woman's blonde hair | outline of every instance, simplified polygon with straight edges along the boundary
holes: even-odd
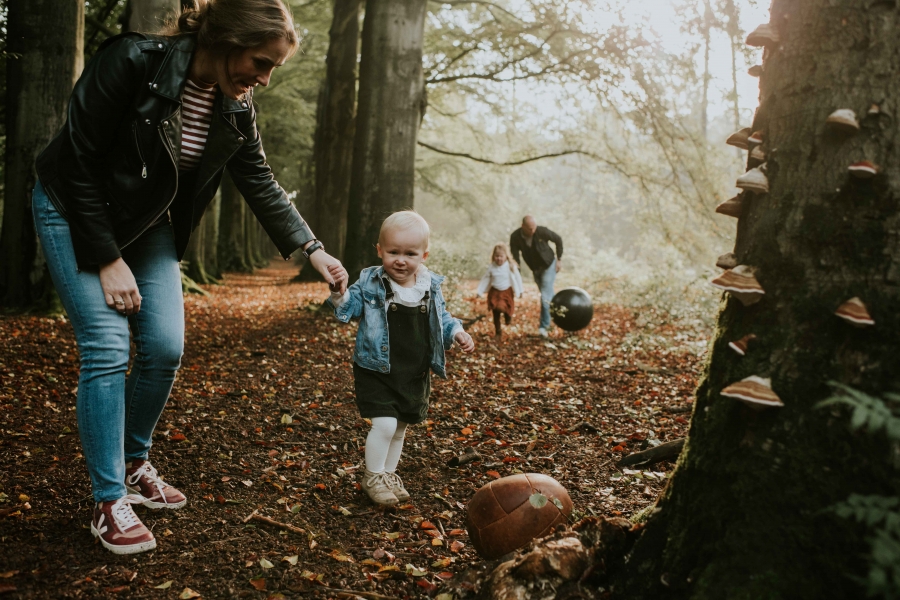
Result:
[[[299,40],[289,8],[282,0],[193,0],[194,7],[185,9],[180,16],[165,29],[164,33],[171,35],[196,34],[198,45],[224,56],[236,50],[258,47],[273,39],[285,39],[291,47],[291,56],[299,48]]]
[[[414,230],[421,234],[425,250],[428,251],[430,240],[430,228],[426,220],[416,212],[412,210],[406,210],[393,213],[382,222],[378,243],[382,243],[385,233],[400,230]]]
[[[513,258],[510,248],[506,243],[501,242],[494,245],[491,254],[491,262],[493,262],[493,258],[495,254],[500,249],[506,257],[510,265],[512,271],[518,271],[518,264]]]

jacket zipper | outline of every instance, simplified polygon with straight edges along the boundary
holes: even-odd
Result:
[[[178,169],[171,147],[171,142],[164,130],[160,130],[160,136],[176,172],[175,181],[175,189],[171,197],[165,205],[163,209],[156,214],[147,222],[137,229],[137,233],[127,241],[120,245],[120,248],[124,248],[133,242],[145,232],[147,228],[151,225],[165,213],[177,195],[179,182]],[[175,113],[166,120],[170,120],[177,112]]]
[[[134,140],[139,157],[142,163],[142,170],[141,175],[143,179],[147,178],[148,174],[146,162],[143,156],[141,149],[138,131],[136,122],[132,125]]]

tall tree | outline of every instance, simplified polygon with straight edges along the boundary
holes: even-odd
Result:
[[[354,143],[348,214],[348,235],[344,261],[352,276],[376,261],[375,248],[381,221],[392,212],[414,206],[414,166],[417,135],[425,104],[422,58],[424,20],[427,4],[425,0],[397,0],[392,2],[371,2],[367,4],[363,30],[357,119]]]
[[[347,213],[349,198],[356,106],[356,86],[359,40],[359,20],[360,0],[335,0],[326,61],[327,72],[318,98],[317,119],[314,146],[315,178],[315,204],[310,220],[314,231],[332,255],[342,261],[347,237]],[[320,278],[318,274],[306,261],[300,275],[302,279]]]
[[[225,271],[252,272],[253,268],[252,261],[248,260],[248,250],[249,242],[245,226],[246,215],[248,211],[241,195],[226,169],[220,188],[220,205],[218,251],[218,262],[221,269]]]
[[[36,157],[63,123],[68,99],[76,80],[83,68],[84,0],[8,0],[7,52],[15,57],[7,60],[5,198],[0,244],[0,304],[12,308],[24,308],[36,302],[51,288],[42,259],[39,255],[37,240],[30,211],[31,192],[36,182],[34,166]]]
[[[159,31],[164,25],[166,21],[179,13],[182,5],[182,0],[129,0],[125,15],[125,29],[129,31],[154,32]]]
[[[706,370],[698,389],[689,438],[672,480],[633,550],[616,588],[626,598],[847,598],[863,596],[851,576],[863,572],[864,532],[827,510],[852,492],[900,496],[900,479],[888,461],[891,451],[884,440],[850,434],[846,419],[815,406],[829,394],[828,380],[839,381],[878,396],[898,389],[900,310],[900,206],[896,189],[900,170],[892,154],[900,123],[886,113],[900,93],[900,81],[886,74],[900,70],[900,38],[870,33],[894,31],[900,24],[898,12],[860,0],[774,0],[770,19],[781,40],[768,44],[761,83],[761,104],[752,129],[764,131],[769,193],[749,196],[738,225],[735,252],[740,263],[754,267],[765,294],[759,303],[746,307],[731,296],[724,303]],[[751,375],[768,377],[785,406],[757,412],[721,394],[724,387]],[[833,314],[836,308],[851,297],[862,298],[876,325],[858,330]],[[837,108],[852,108],[862,119],[861,131],[841,134],[825,127],[825,118]],[[847,166],[863,159],[883,166],[872,179],[855,179]],[[727,343],[752,332],[759,337],[743,359],[730,350]],[[882,104],[881,112],[866,114],[873,102]]]

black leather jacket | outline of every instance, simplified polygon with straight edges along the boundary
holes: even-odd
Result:
[[[510,239],[510,248],[515,261],[520,263],[520,253],[524,259],[526,263],[532,271],[539,272],[548,268],[557,257],[561,259],[563,252],[563,245],[562,238],[556,233],[544,226],[538,226],[532,238],[533,247],[529,248],[521,227],[512,233]],[[549,246],[548,242],[555,244],[556,252]]]
[[[285,259],[315,236],[275,180],[266,159],[256,125],[256,114],[251,97],[238,101],[218,94],[203,159],[195,171],[193,190],[179,190],[179,163],[182,127],[181,98],[195,44],[194,36],[167,37],[128,33],[108,39],[85,68],[70,98],[66,123],[37,159],[37,174],[51,201],[69,222],[78,268],[105,263],[120,257],[122,249],[136,239],[169,209],[174,230],[178,260],[183,257],[189,238],[218,187],[226,165],[239,190]],[[171,204],[177,193],[179,201]]]

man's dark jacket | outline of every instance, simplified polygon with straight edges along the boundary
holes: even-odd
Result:
[[[183,257],[190,236],[217,189],[226,166],[237,187],[285,259],[314,236],[273,176],[260,143],[252,97],[236,101],[217,93],[206,147],[200,165],[192,173],[193,189],[179,190],[179,164],[182,130],[181,99],[195,45],[195,36],[166,37],[129,33],[109,38],[86,66],[72,93],[64,126],[37,159],[37,174],[52,203],[69,222],[78,268],[110,262],[121,256],[121,251],[169,210],[172,222],[178,259]]]
[[[527,246],[524,234],[521,228],[514,231],[510,237],[510,247],[515,261],[520,262],[520,252],[531,270],[537,272],[545,270],[550,266],[556,257],[562,258],[563,250],[562,238],[550,229],[538,225],[532,239],[532,249]],[[547,242],[553,242],[556,249],[555,255]]]

